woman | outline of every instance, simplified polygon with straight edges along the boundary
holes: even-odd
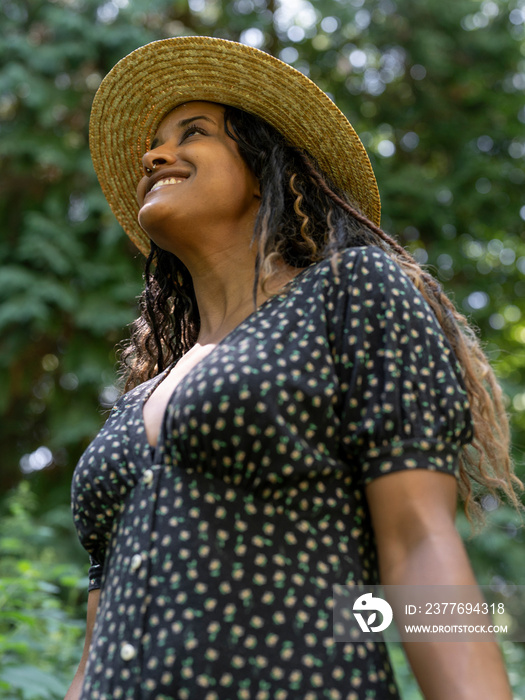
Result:
[[[142,312],[123,357],[127,391],[78,465],[73,479],[73,507],[79,536],[92,558],[85,653],[67,698],[258,698],[398,698],[384,645],[333,642],[330,588],[336,584],[474,584],[474,579],[454,523],[458,484],[470,512],[475,512],[471,482],[504,489],[516,504],[508,455],[508,436],[500,391],[472,333],[435,282],[379,225],[380,206],[374,175],[358,137],[336,106],[305,76],[263,52],[218,38],[184,37],[152,43],[125,57],[103,81],[93,105],[90,141],[95,168],[106,197],[125,230],[147,256]],[[408,644],[407,652],[426,698],[511,698],[496,644]]]

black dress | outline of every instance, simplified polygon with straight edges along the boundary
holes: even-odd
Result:
[[[459,446],[472,439],[470,413],[458,364],[431,310],[396,264],[382,251],[374,247],[348,249],[334,261],[326,260],[302,271],[280,295],[271,298],[229,334],[176,387],[167,407],[157,449],[148,446],[142,414],[143,404],[169,370],[124,395],[75,469],[72,493],[74,516],[81,542],[91,555],[90,588],[103,587],[81,700],[130,698],[211,700],[366,699],[398,698],[384,644],[335,643],[332,637],[332,585],[378,582],[375,547],[364,489],[367,482],[390,472],[419,468],[456,473]]]

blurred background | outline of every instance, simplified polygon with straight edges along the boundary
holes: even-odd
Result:
[[[477,328],[506,393],[518,473],[525,478],[525,0],[235,0],[47,0],[0,0],[0,221],[0,698],[29,700],[62,698],[80,657],[87,595],[87,558],[76,539],[69,510],[70,479],[77,460],[99,428],[118,395],[115,347],[127,334],[126,325],[137,315],[136,298],[141,289],[143,261],[110,213],[92,170],[88,147],[88,124],[91,102],[101,80],[119,59],[146,42],[171,36],[202,34],[237,40],[270,52],[308,75],[330,95],[354,125],[370,155],[382,195],[384,229],[397,236],[436,277]],[[509,507],[486,497],[487,529],[474,536],[461,513],[457,520],[480,583],[505,589],[525,582],[523,525]],[[525,645],[504,641],[503,648],[516,698],[525,698]],[[399,647],[391,647],[398,678],[406,700],[420,699]]]

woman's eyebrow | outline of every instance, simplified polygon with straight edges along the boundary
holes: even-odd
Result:
[[[183,128],[189,124],[197,120],[205,120],[215,125],[215,121],[205,115],[198,115],[181,120],[176,124],[177,128]],[[151,143],[150,150],[155,149],[160,143],[158,137],[155,137]]]
[[[178,127],[181,128],[186,126],[192,122],[200,119],[208,121],[213,124],[215,123],[213,119],[204,115],[199,115],[201,116],[196,116],[181,120],[177,124]]]

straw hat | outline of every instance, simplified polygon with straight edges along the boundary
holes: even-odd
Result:
[[[220,103],[236,107],[261,117],[283,134],[292,145],[309,152],[329,177],[372,222],[380,224],[380,201],[376,181],[366,152],[351,124],[326,94],[302,73],[263,51],[238,43],[211,37],[196,36],[171,38],[150,43],[134,51],[120,61],[103,80],[94,99],[90,123],[90,147],[95,170],[106,198],[123,228],[140,250],[147,255],[150,248],[149,238],[139,226],[136,187],[143,174],[142,157],[147,151],[160,122],[167,113],[182,103],[199,100]]]

